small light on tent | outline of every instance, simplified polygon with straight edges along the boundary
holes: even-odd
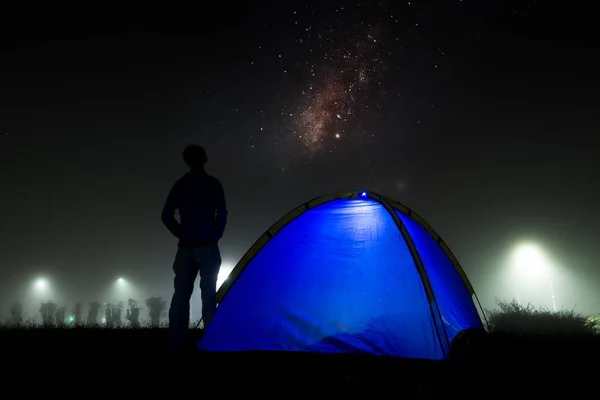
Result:
[[[361,195],[361,197],[366,197],[367,195],[367,193],[366,192],[362,192]]]

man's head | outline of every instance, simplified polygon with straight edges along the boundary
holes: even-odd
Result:
[[[186,164],[192,169],[203,169],[207,161],[207,157],[205,149],[201,146],[197,145],[189,145],[184,149],[183,154],[183,158]]]

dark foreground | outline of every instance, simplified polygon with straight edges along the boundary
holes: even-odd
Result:
[[[55,395],[74,397],[86,396],[165,395],[179,393],[191,396],[259,395],[284,397],[303,395],[369,396],[378,395],[395,396],[456,396],[467,397],[584,395],[595,392],[595,367],[600,355],[600,339],[587,337],[563,337],[488,335],[453,355],[453,360],[441,362],[391,359],[356,355],[325,355],[290,353],[208,354],[195,351],[193,345],[199,338],[198,332],[191,339],[188,351],[177,358],[167,351],[167,335],[164,329],[31,329],[0,331],[3,390],[14,388],[16,393]]]

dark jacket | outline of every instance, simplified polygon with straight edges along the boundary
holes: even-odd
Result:
[[[168,196],[162,212],[162,221],[172,234],[179,239],[179,246],[198,246],[216,244],[223,235],[227,220],[227,214],[226,203],[223,188],[219,180],[203,171],[191,171],[186,174],[174,184]],[[179,223],[175,217],[175,210],[179,210]]]

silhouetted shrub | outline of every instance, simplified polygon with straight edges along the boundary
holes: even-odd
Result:
[[[73,318],[73,322],[75,326],[79,326],[83,323],[82,318],[82,304],[80,303],[76,303],[75,305]]]
[[[60,328],[64,327],[65,324],[66,306],[63,306],[56,309],[54,317],[55,317],[55,326]]]
[[[126,319],[130,322],[129,326],[132,328],[138,328],[140,325],[139,316],[140,318],[140,312],[141,308],[136,300],[129,298],[128,301],[128,308],[126,314]]]
[[[98,318],[101,306],[101,304],[97,302],[91,302],[89,308],[87,320],[87,325],[88,327],[95,326],[98,324]]]
[[[45,327],[53,327],[54,323],[55,314],[57,310],[57,307],[55,303],[51,301],[41,302],[40,311],[41,316],[42,320],[42,325]]]
[[[122,312],[124,304],[121,300],[117,305],[113,305],[109,303],[106,303],[105,310],[105,321],[106,327],[111,328],[120,328],[122,321]]]
[[[162,297],[151,297],[145,300],[146,306],[148,307],[149,311],[150,325],[153,327],[159,327],[161,318],[165,312],[167,303]]]
[[[596,335],[600,326],[600,321],[577,313],[573,310],[560,310],[555,312],[544,308],[536,308],[530,304],[523,306],[514,300],[510,302],[502,301],[497,300],[498,309],[486,311],[488,320],[490,331],[494,333],[523,334],[546,335]]]
[[[23,323],[23,304],[18,302],[12,305],[10,313],[10,317],[8,323],[8,325],[19,325]]]
[[[67,307],[58,307],[54,302],[42,302],[40,308],[41,324],[38,317],[25,320],[23,316],[23,306],[20,302],[13,304],[10,315],[5,324],[1,325],[2,329],[35,329],[39,328],[72,329],[124,328],[139,329],[161,329],[168,328],[168,320],[164,319],[168,303],[161,297],[149,297],[145,302],[148,308],[148,319],[141,319],[141,308],[135,299],[128,299],[125,317],[129,323],[123,324],[123,315],[124,303],[120,301],[117,305],[105,304],[90,302],[87,318],[83,317],[83,308],[81,303],[76,303],[73,309],[73,314],[67,315],[66,311]],[[191,329],[198,327],[198,320],[190,324]]]
[[[600,335],[600,317],[596,316],[592,316],[594,317],[590,317],[587,319],[587,323],[597,335]]]

